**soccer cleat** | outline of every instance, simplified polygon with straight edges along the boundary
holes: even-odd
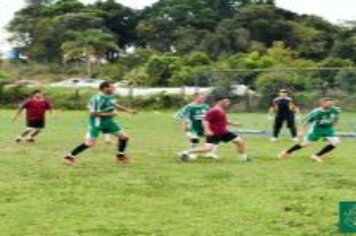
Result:
[[[73,156],[67,155],[69,156],[64,157],[63,160],[62,160],[65,165],[72,166],[75,164],[76,160]]]
[[[323,163],[324,161],[322,158],[316,155],[312,155],[311,158],[313,160],[318,163]]]
[[[27,141],[25,142],[33,143],[37,141],[33,138],[29,138],[25,140]]]
[[[273,137],[271,138],[270,139],[271,142],[275,142],[278,141],[278,138]]]
[[[295,142],[299,142],[299,139],[296,137],[295,137],[291,139],[293,140],[291,141]]]
[[[248,156],[243,156],[239,158],[239,161],[242,162],[251,162],[252,160],[253,159]]]
[[[23,141],[22,137],[17,137],[15,140],[16,143],[19,143]]]
[[[216,159],[220,159],[220,158],[217,154],[210,152],[212,153],[208,153],[203,156],[206,158]]]
[[[198,158],[198,156],[194,154],[190,154],[189,156],[189,160],[197,160]]]
[[[190,157],[188,152],[187,151],[183,151],[183,152],[178,153],[178,157],[181,158],[179,159],[186,162],[189,161]]]
[[[280,159],[285,159],[289,157],[290,155],[288,152],[284,151],[282,151],[282,152],[278,154],[277,158]]]
[[[117,154],[116,157],[116,161],[120,164],[127,164],[131,163],[131,161],[129,157],[125,154]]]

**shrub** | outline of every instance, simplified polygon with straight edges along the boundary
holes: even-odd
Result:
[[[93,89],[81,89],[55,88],[45,88],[41,90],[47,98],[48,97],[53,103],[56,109],[71,110],[82,110],[86,109],[86,105],[91,96],[93,96],[97,91]],[[123,97],[118,97],[118,100],[122,105],[135,107],[139,109],[163,109],[161,110],[177,108],[188,102],[188,96],[178,95],[173,95],[163,93],[154,95],[131,97],[127,96]],[[11,87],[6,88],[0,98],[0,106],[8,108],[15,108],[22,101],[30,95],[34,89],[21,86]]]
[[[280,89],[287,89],[293,92],[294,91],[301,92],[311,88],[312,84],[312,79],[293,72],[270,72],[268,73],[264,73],[259,75],[256,82],[256,87],[258,91],[261,95],[261,107],[265,107],[269,106],[272,99],[277,94]]]

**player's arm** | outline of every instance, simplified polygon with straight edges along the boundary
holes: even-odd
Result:
[[[185,107],[179,110],[173,117],[175,119],[179,121],[181,121],[182,126],[184,131],[187,131],[189,126],[188,110],[188,106],[185,106]]]
[[[267,118],[270,120],[272,120],[275,115],[276,115],[277,111],[277,105],[275,101],[273,101],[273,102],[270,108],[269,107]]]
[[[294,104],[293,105],[293,110],[296,116],[299,116],[301,113],[301,111],[298,105]]]
[[[335,118],[334,121],[333,125],[336,126],[338,125],[340,118],[341,109],[340,108],[336,108],[337,113]]]
[[[228,125],[233,126],[242,126],[242,124],[237,122],[229,121],[228,120]]]
[[[96,101],[94,100],[89,102],[88,107],[87,107],[90,114],[90,116],[95,117],[113,117],[117,115],[118,114],[117,111],[109,112],[105,112],[101,111],[98,109],[98,105]]]
[[[25,108],[26,104],[25,106],[26,102],[23,103],[19,105],[14,117],[13,117],[12,121],[14,122],[20,117],[22,113]]]
[[[276,110],[275,105],[273,105],[269,108],[268,113],[269,116],[274,116],[276,114]]]
[[[334,125],[333,123],[334,126],[338,125],[340,119],[339,116],[337,116],[334,121]]]
[[[104,117],[102,118],[107,117],[113,117],[117,115],[119,113],[116,111],[112,111],[114,112],[90,112],[91,116],[100,117]]]
[[[314,121],[315,117],[315,113],[316,114],[314,111],[310,113],[305,117],[301,120],[299,128],[299,132],[301,136],[306,134],[310,124]]]
[[[202,121],[205,136],[213,136],[214,134],[211,129],[210,126],[210,122],[212,122],[215,118],[216,115],[214,111],[209,111],[206,115]]]
[[[55,113],[55,111],[53,105],[50,101],[47,101],[47,111],[52,115],[56,114]]]
[[[116,104],[115,107],[117,110],[123,111],[133,115],[137,114],[137,111],[126,107],[118,104]]]
[[[205,135],[208,136],[213,136],[213,133],[210,128],[209,121],[207,120],[203,120],[202,122],[204,130]]]

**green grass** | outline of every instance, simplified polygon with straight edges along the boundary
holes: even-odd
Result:
[[[226,145],[219,147],[219,154],[224,158],[220,161],[202,160],[192,163],[181,163],[176,160],[176,153],[187,146],[179,124],[172,120],[170,113],[142,113],[135,117],[125,116],[119,118],[132,136],[130,151],[136,162],[128,166],[118,166],[113,162],[114,148],[101,143],[95,148],[81,155],[77,166],[69,168],[61,164],[59,159],[82,140],[86,127],[86,114],[82,112],[58,112],[55,118],[49,120],[48,130],[41,135],[38,144],[14,144],[13,139],[23,126],[21,122],[13,124],[9,121],[14,111],[4,111],[0,113],[1,125],[0,160],[0,235],[96,235],[184,235],[205,236],[209,235],[266,236],[292,236],[296,235],[315,236],[338,236],[338,203],[342,200],[356,200],[355,140],[345,139],[342,146],[329,156],[326,163],[322,165],[311,162],[308,157],[312,153],[322,147],[323,143],[318,144],[295,155],[292,159],[284,161],[275,160],[276,153],[292,144],[288,139],[275,143],[270,143],[266,137],[247,136],[250,152],[256,159],[251,163],[239,163],[232,147]],[[239,114],[231,116],[245,124],[245,128],[267,128],[269,124],[263,114]],[[348,128],[346,120],[356,119],[356,114],[344,114],[341,129],[345,132]]]

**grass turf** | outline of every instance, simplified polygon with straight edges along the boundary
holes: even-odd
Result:
[[[321,143],[300,152],[289,160],[277,161],[274,156],[281,150],[293,144],[287,139],[272,144],[263,136],[247,136],[250,152],[256,159],[251,163],[239,163],[233,148],[227,145],[219,147],[219,154],[224,158],[218,161],[208,160],[201,160],[191,163],[182,163],[176,160],[176,153],[188,145],[178,123],[171,119],[172,114],[149,112],[133,117],[124,115],[119,118],[131,135],[130,153],[136,161],[131,165],[122,166],[115,165],[113,156],[115,147],[106,145],[102,142],[95,148],[81,155],[77,166],[72,168],[61,165],[60,158],[81,142],[86,129],[86,112],[58,112],[56,117],[49,118],[48,130],[42,134],[36,144],[14,143],[13,139],[23,126],[21,122],[11,124],[10,119],[14,111],[2,111],[0,115],[1,122],[0,157],[0,235],[191,235],[236,235],[241,236],[278,235],[333,236],[338,235],[338,203],[342,200],[356,200],[355,140],[345,139],[341,147],[330,155],[325,164],[320,165],[312,162],[308,157],[324,145]],[[263,114],[238,114],[230,116],[244,123],[245,128],[268,128],[270,125]],[[344,114],[340,128],[347,132],[348,126],[346,121],[356,119],[356,114]]]

